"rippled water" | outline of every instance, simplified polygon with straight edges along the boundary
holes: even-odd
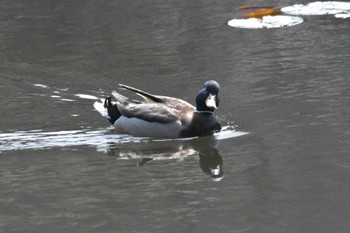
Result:
[[[162,1],[43,1],[3,0],[0,9],[0,232],[242,232],[348,232],[350,215],[349,186],[350,164],[349,78],[350,66],[349,18],[337,18],[332,15],[302,15],[303,22],[295,26],[271,29],[240,29],[229,27],[226,23],[242,15],[234,9],[248,2],[221,2],[204,0],[196,2]],[[154,140],[116,134],[105,119],[101,118],[92,105],[96,98],[108,96],[121,82],[153,93],[178,97],[193,103],[199,87],[208,79],[216,79],[221,85],[221,103],[217,113],[225,129],[214,137],[183,140]],[[258,3],[281,5],[278,1]],[[298,2],[282,2],[287,7]]]

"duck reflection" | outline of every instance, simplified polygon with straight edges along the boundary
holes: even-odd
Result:
[[[215,181],[219,181],[224,177],[223,164],[223,160],[217,148],[219,145],[219,141],[213,137],[206,137],[202,138],[198,138],[197,140],[193,140],[191,144],[194,149],[198,152],[199,156],[199,164],[202,171],[207,174],[210,175],[214,182]]]
[[[219,181],[223,178],[224,174],[223,167],[223,161],[221,156],[216,148],[209,148],[209,149],[199,152],[199,159],[200,167],[204,173],[205,173],[209,174],[214,181]]]
[[[111,156],[115,156],[119,159],[138,159],[137,166],[145,166],[156,160],[183,160],[188,157],[197,154],[199,155],[199,166],[204,173],[209,175],[214,181],[218,181],[222,179],[224,175],[223,168],[223,160],[217,148],[220,142],[214,137],[207,137],[197,138],[186,140],[144,140],[137,143],[111,144],[107,146],[104,151]]]

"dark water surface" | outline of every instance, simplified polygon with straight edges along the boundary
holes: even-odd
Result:
[[[350,36],[349,19],[337,19],[331,16],[306,16],[302,24],[288,28],[257,30],[237,29],[228,27],[226,22],[235,16],[234,8],[247,2],[221,1],[96,1],[0,0],[0,232],[255,232],[349,232],[350,226],[350,117]],[[117,89],[117,83],[123,83],[141,88],[153,93],[178,97],[193,103],[199,87],[208,79],[216,79],[221,85],[222,102],[217,113],[226,129],[218,137],[181,141],[155,141],[116,134],[92,107],[94,96],[102,97]],[[246,136],[239,132],[250,132]]]

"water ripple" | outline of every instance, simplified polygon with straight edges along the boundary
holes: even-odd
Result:
[[[86,145],[96,147],[98,151],[103,151],[107,146],[129,143],[137,143],[153,141],[155,142],[168,141],[175,141],[166,139],[162,140],[151,140],[150,138],[140,137],[134,137],[124,134],[110,134],[114,132],[107,128],[108,129],[88,130],[69,130],[63,131],[45,132],[40,130],[20,131],[5,133],[0,133],[0,153],[5,151],[37,149],[47,149],[57,147],[65,148],[69,147]],[[221,140],[242,136],[248,133],[231,130],[227,126],[223,131],[214,135],[216,140]],[[177,139],[182,141],[187,140],[191,140],[191,138],[187,139]]]
[[[65,131],[47,132],[43,132],[39,131],[20,131],[9,133],[0,133],[0,141],[2,141],[0,148],[0,153],[4,151],[18,150],[39,149],[58,147],[67,147],[84,145],[93,146],[98,146],[106,144],[110,142],[116,142],[120,143],[131,142],[131,141],[136,142],[140,141],[141,139],[121,134],[106,134],[108,130],[96,130],[92,131],[82,130],[71,130]]]

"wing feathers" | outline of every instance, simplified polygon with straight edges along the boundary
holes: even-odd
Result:
[[[155,103],[145,103],[137,104],[129,103],[126,103],[118,105],[118,108],[122,115],[123,115],[129,118],[134,117],[150,122],[168,123],[173,122],[178,120],[178,112],[174,109],[168,107],[161,104]]]
[[[153,95],[149,93],[133,87],[122,84],[120,84],[118,85],[125,89],[132,91],[136,93],[147,100],[148,100],[148,99],[158,103],[162,103],[162,99],[157,96]]]
[[[126,97],[116,92],[111,93],[117,100],[117,104],[119,112],[124,116],[130,118],[134,117],[140,119],[150,122],[168,123],[176,121],[180,121],[187,124],[188,120],[189,112],[195,112],[195,107],[185,101],[175,98],[170,97],[153,95],[144,91],[123,84],[119,84],[119,86],[127,90],[133,91],[138,95],[142,97],[146,101],[133,100]]]

